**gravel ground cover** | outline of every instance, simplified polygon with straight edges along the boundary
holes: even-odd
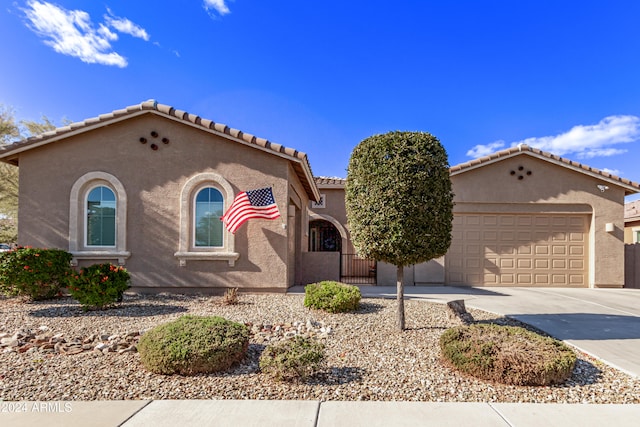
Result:
[[[388,400],[454,402],[609,403],[640,403],[640,380],[607,366],[583,354],[578,354],[578,361],[572,377],[563,385],[544,387],[508,386],[488,383],[464,376],[445,366],[441,361],[438,340],[444,330],[456,324],[449,319],[445,306],[422,301],[406,301],[407,330],[401,333],[395,330],[396,305],[394,300],[363,299],[358,313],[332,314],[305,309],[302,295],[240,295],[240,305],[222,306],[220,297],[165,295],[150,296],[126,295],[123,303],[115,309],[84,313],[76,302],[68,298],[36,303],[25,303],[15,299],[0,299],[0,332],[11,334],[20,329],[43,330],[66,337],[109,336],[130,336],[185,314],[222,316],[228,319],[249,324],[253,332],[248,355],[243,362],[225,373],[189,377],[156,375],[143,369],[137,352],[87,351],[74,355],[49,353],[34,350],[22,353],[0,348],[0,400],[8,401],[158,399],[245,399]],[[258,358],[265,345],[295,330],[319,337],[326,344],[327,366],[323,372],[304,383],[295,384],[276,382],[258,371]],[[477,310],[469,310],[476,320],[491,320],[504,324],[520,323]]]

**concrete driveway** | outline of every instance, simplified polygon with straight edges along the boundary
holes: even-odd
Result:
[[[557,288],[475,288],[437,286],[433,287],[409,286],[405,288],[405,297],[443,303],[455,299],[464,299],[466,306],[512,317],[538,328],[553,336],[566,342],[616,368],[640,378],[640,289],[579,289]],[[395,298],[395,287],[361,286],[362,296]]]

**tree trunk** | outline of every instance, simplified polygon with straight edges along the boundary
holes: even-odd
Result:
[[[398,317],[398,327],[401,332],[405,329],[405,322],[404,299],[403,269],[405,268],[402,266],[397,266],[397,295]]]

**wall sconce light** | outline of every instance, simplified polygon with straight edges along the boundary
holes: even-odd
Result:
[[[608,233],[610,233],[614,232],[615,228],[613,223],[606,223],[605,227],[605,231]]]

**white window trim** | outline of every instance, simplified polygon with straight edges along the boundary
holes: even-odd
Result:
[[[178,250],[174,255],[179,261],[180,266],[185,267],[188,260],[211,261],[227,261],[230,266],[234,266],[240,254],[235,251],[235,237],[223,226],[223,247],[194,247],[193,224],[195,212],[191,213],[195,203],[195,196],[200,189],[210,186],[221,191],[224,201],[223,213],[230,207],[234,197],[233,189],[227,180],[215,172],[208,172],[195,175],[188,180],[183,187],[180,198],[180,218]]]
[[[72,265],[77,265],[80,259],[105,260],[117,258],[119,265],[124,265],[126,259],[130,257],[130,253],[127,249],[126,241],[127,219],[127,195],[124,187],[116,177],[104,172],[95,171],[87,173],[81,177],[73,184],[70,195],[69,226],[69,252],[73,255]],[[115,193],[116,199],[116,245],[112,247],[87,247],[86,242],[86,199],[89,191],[100,185],[108,186]]]
[[[632,230],[632,235],[633,243],[640,243],[640,242],[638,239],[638,232],[640,232],[640,227],[633,227]]]

